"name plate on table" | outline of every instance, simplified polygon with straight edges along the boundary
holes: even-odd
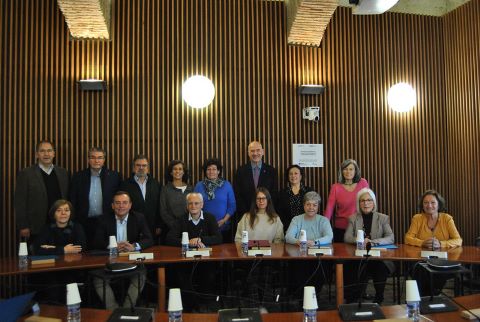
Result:
[[[333,255],[333,249],[328,247],[322,247],[318,248],[308,248],[308,255],[310,255],[317,256],[318,254],[327,255]]]
[[[210,250],[208,249],[200,249],[196,250],[189,250],[186,252],[186,256],[187,258],[198,257],[209,257],[210,255]]]
[[[129,260],[137,260],[141,259],[146,260],[150,260],[154,258],[154,257],[153,253],[131,253],[133,254],[129,254]]]
[[[131,252],[121,252],[117,255],[120,257],[128,257],[132,254],[140,254],[140,252],[138,251],[133,251]]]
[[[375,257],[380,257],[380,250],[373,250],[373,249],[368,252],[369,257],[370,256]],[[367,250],[356,250],[355,252],[355,256],[364,257],[366,254],[367,256]]]
[[[249,249],[247,255],[250,256],[271,256],[272,254],[271,248],[264,247],[260,247],[260,249]]]
[[[420,256],[424,258],[437,258],[448,259],[448,253],[444,251],[421,251],[421,255]]]

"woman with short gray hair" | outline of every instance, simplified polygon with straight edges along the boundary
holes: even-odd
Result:
[[[363,188],[357,193],[356,200],[356,214],[350,217],[348,225],[344,237],[344,242],[352,244],[356,244],[358,230],[362,230],[365,244],[369,242],[372,246],[394,244],[394,235],[391,227],[389,223],[389,216],[377,212],[377,202],[374,192],[368,188]],[[345,285],[351,285],[351,288],[345,288],[345,295],[347,303],[357,302],[368,282],[369,277],[373,280],[376,293],[374,302],[381,304],[384,298],[384,292],[386,280],[389,274],[394,271],[394,264],[390,261],[370,261],[366,263],[366,267],[362,269],[362,274],[358,278],[359,266],[358,261],[353,261],[344,266],[344,275]],[[360,286],[352,286],[356,284]]]
[[[304,209],[304,214],[296,216],[292,219],[286,234],[286,243],[295,244],[299,245],[300,241],[299,240],[300,231],[305,230],[307,234],[307,242],[308,246],[312,246],[331,243],[333,237],[333,233],[329,221],[324,217],[318,214],[319,207],[321,202],[321,198],[316,192],[312,191],[305,194],[303,201]]]

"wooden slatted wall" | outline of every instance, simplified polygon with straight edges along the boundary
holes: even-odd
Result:
[[[338,166],[344,158],[355,158],[378,196],[380,210],[390,215],[397,238],[400,242],[415,210],[418,196],[427,188],[436,188],[446,196],[467,243],[472,243],[474,234],[478,235],[478,187],[474,185],[475,174],[462,176],[460,171],[478,166],[478,38],[479,0],[473,0],[469,6],[475,10],[462,9],[444,18],[391,14],[376,16],[353,16],[348,8],[338,8],[326,32],[320,48],[286,46],[285,5],[280,1],[240,0],[114,0],[112,10],[112,41],[72,41],[56,0],[1,0],[0,87],[2,212],[1,256],[13,256],[17,246],[12,205],[16,173],[33,162],[33,147],[39,139],[50,138],[57,144],[57,163],[73,172],[87,166],[86,149],[95,144],[108,149],[108,166],[128,175],[132,156],[140,151],[152,157],[152,173],[160,180],[169,159],[184,159],[190,167],[195,182],[200,179],[203,159],[214,156],[222,159],[225,177],[231,181],[235,168],[247,161],[246,146],[253,138],[263,141],[266,151],[265,161],[279,168],[283,187],[283,170],[291,163],[291,143],[324,143],[325,168],[307,169],[306,180],[326,199],[330,185],[336,181]],[[211,78],[216,88],[216,98],[208,108],[199,111],[189,108],[181,101],[181,84],[189,75],[202,74]],[[387,107],[387,89],[400,80],[409,82],[417,91],[417,107],[411,112],[400,115]],[[106,79],[109,89],[104,92],[80,92],[76,80],[92,77]],[[320,83],[327,87],[321,96],[298,96],[296,86],[305,83]],[[320,123],[302,120],[301,109],[308,106],[320,106]]]
[[[480,0],[472,1],[451,13],[444,18],[445,42],[445,56],[446,62],[445,69],[446,81],[445,85],[446,95],[447,143],[449,147],[448,164],[449,192],[452,197],[450,201],[450,208],[455,211],[457,221],[467,242],[471,242],[472,238],[480,236],[480,217],[477,212],[480,207],[480,188],[477,182],[478,180],[477,169],[480,164],[480,37],[480,26],[478,22],[480,15]]]

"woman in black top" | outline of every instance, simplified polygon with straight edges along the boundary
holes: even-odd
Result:
[[[85,233],[81,225],[72,221],[73,207],[69,201],[61,199],[54,202],[48,213],[51,222],[45,225],[33,243],[33,251],[35,255],[65,255],[66,259],[69,254],[76,254],[86,249],[86,240]],[[65,285],[74,282],[80,282],[86,279],[82,271],[72,275],[70,271],[63,271],[61,272],[53,272],[33,274],[29,281],[31,284],[36,285],[32,290],[36,291],[35,299],[44,303],[62,304],[65,303]]]
[[[291,165],[286,169],[285,176],[288,183],[286,188],[282,189],[279,193],[275,207],[281,219],[285,231],[287,230],[293,217],[304,213],[303,200],[304,195],[309,192],[314,190],[310,187],[305,186],[303,178],[304,176],[304,169],[298,165]]]
[[[60,199],[55,202],[49,211],[49,218],[51,219],[52,223],[45,225],[36,239],[34,243],[34,252],[38,255],[48,255],[57,254],[59,255],[73,253],[80,253],[82,249],[86,249],[86,240],[85,233],[81,225],[72,221],[73,209],[72,205],[68,200]]]

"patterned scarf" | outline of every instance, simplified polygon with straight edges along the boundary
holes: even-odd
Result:
[[[215,180],[211,180],[207,178],[204,179],[203,182],[207,194],[208,200],[211,200],[215,199],[215,190],[218,188],[222,187],[225,181],[224,180],[224,179],[219,177]]]

